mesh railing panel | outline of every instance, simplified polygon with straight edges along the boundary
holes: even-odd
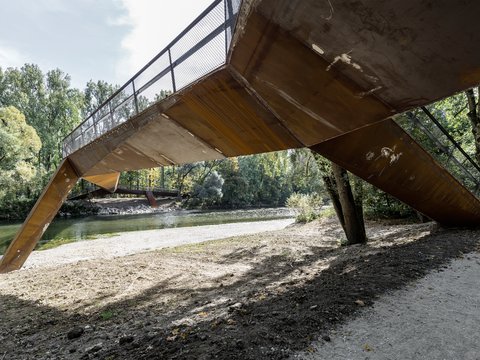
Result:
[[[123,123],[155,102],[192,83],[225,63],[228,50],[230,45],[237,14],[241,4],[241,0],[216,0],[173,41],[132,78],[97,109],[63,140],[63,156],[65,157]]]
[[[480,171],[478,166],[469,155],[465,155],[465,151],[457,144],[453,142],[446,134],[443,129],[436,124],[423,112],[419,111],[405,113],[395,118],[396,122],[420,144],[430,154],[462,184],[476,196],[480,196]]]

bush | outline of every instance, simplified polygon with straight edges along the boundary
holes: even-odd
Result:
[[[57,215],[58,216],[69,216],[76,217],[94,215],[98,214],[100,208],[99,206],[89,202],[81,200],[70,200],[63,203]]]
[[[322,199],[316,194],[308,194],[294,193],[286,200],[286,206],[293,209],[297,210],[296,222],[309,222],[314,220],[320,216],[320,211],[322,204]]]
[[[388,194],[368,184],[365,189],[364,198],[364,204],[365,218],[375,220],[382,219],[395,219],[414,218],[416,215],[415,211],[410,207]]]
[[[9,201],[3,201],[0,205],[0,219],[5,220],[21,220],[25,219],[30,211],[33,207],[37,199],[32,199],[22,196],[21,196],[16,199],[13,199]]]
[[[215,171],[214,171],[204,180],[203,184],[196,184],[193,190],[192,197],[188,201],[187,207],[193,207],[200,206],[204,208],[212,206],[216,204],[221,200],[223,195],[222,191],[222,187],[224,183],[224,179]]]

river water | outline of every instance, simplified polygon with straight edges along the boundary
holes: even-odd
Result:
[[[292,210],[281,208],[279,209],[263,209],[207,212],[203,211],[188,211],[184,210],[161,213],[156,213],[133,215],[93,216],[78,218],[56,218],[49,227],[39,243],[45,243],[52,240],[62,239],[79,241],[99,235],[132,231],[179,227],[183,227],[229,223],[289,218],[293,217]],[[10,223],[0,222],[0,254],[3,254],[22,223]]]

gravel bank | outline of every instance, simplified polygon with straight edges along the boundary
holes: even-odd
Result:
[[[246,235],[266,231],[279,230],[293,223],[294,219],[283,219],[277,220],[235,223],[203,226],[149,230],[122,233],[112,237],[100,237],[92,241],[82,241],[66,244],[54,249],[33,252],[22,269],[37,267],[51,267],[85,260],[100,259],[109,259],[133,254],[150,250],[201,242],[224,238],[228,236],[235,236]]]

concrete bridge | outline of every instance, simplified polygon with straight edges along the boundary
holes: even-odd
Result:
[[[0,273],[20,268],[50,223],[72,187],[81,177],[113,192],[122,171],[185,163],[303,147],[309,147],[442,224],[449,226],[472,226],[480,224],[480,202],[405,132],[391,117],[480,84],[480,33],[477,26],[480,3],[474,0],[454,1],[380,0],[243,0],[217,0],[182,33],[66,138],[63,147],[64,159],[2,259]]]

